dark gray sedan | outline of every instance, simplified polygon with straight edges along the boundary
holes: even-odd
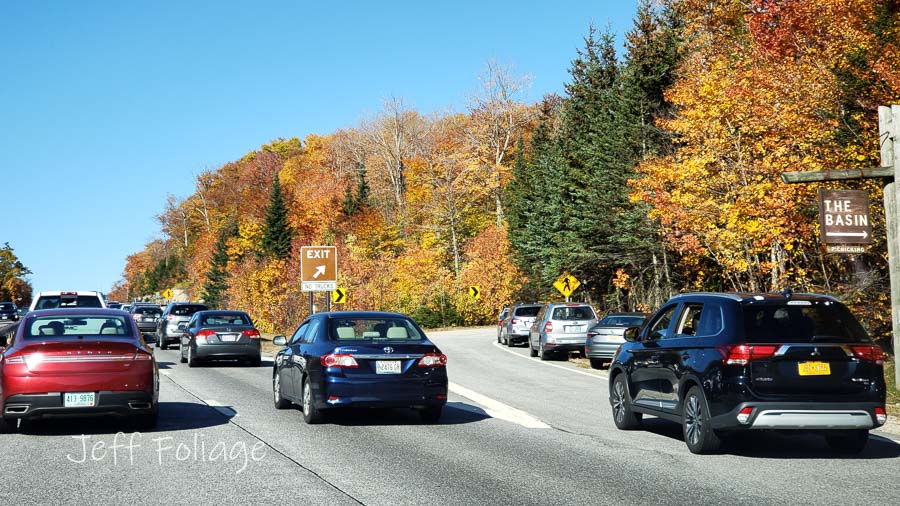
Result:
[[[632,312],[630,313],[609,313],[593,327],[588,330],[585,346],[585,354],[589,359],[591,367],[595,369],[601,369],[605,363],[610,363],[620,345],[625,342],[624,334],[625,328],[641,326],[648,316],[646,313]]]
[[[182,332],[180,343],[181,355],[181,363],[186,363],[191,367],[197,366],[200,361],[237,359],[258,367],[261,363],[261,355],[260,334],[247,313],[239,311],[206,310],[196,312],[187,323],[182,323],[178,327]]]

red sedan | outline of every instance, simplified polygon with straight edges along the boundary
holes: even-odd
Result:
[[[143,430],[154,428],[157,419],[159,378],[157,365],[151,349],[144,343],[132,317],[124,311],[98,308],[71,308],[33,311],[23,318],[13,339],[0,357],[0,432],[10,432],[16,430],[18,420],[48,416],[63,416],[93,414],[116,414],[128,416]]]

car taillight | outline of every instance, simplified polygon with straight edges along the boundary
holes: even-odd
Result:
[[[170,314],[166,316],[166,319],[170,321],[175,319],[175,316],[171,314]]]
[[[353,356],[348,354],[328,354],[321,357],[320,361],[323,367],[348,368],[358,368],[359,366],[357,362]]]
[[[446,355],[439,353],[430,353],[425,355],[418,361],[418,366],[423,368],[440,367],[444,367],[447,363],[447,359]]]
[[[24,357],[22,356],[13,356],[9,357],[4,357],[3,362],[6,364],[24,364],[25,362]]]
[[[137,361],[152,361],[153,357],[152,354],[149,354],[142,351],[137,351],[134,356],[134,360]]]
[[[737,419],[739,423],[744,424],[748,423],[753,410],[753,407],[746,407],[741,409],[738,415],[737,414]]]
[[[242,332],[243,335],[248,337],[251,339],[258,339],[260,338],[260,334],[258,330],[254,329],[247,329]]]
[[[519,321],[518,319],[514,318],[510,320],[512,325],[516,325]]]
[[[736,346],[727,346],[720,348],[727,365],[745,365],[753,360],[763,359],[772,357],[778,351],[779,345],[738,345]]]
[[[546,333],[552,333],[553,329],[552,322],[549,322],[549,321],[545,324],[544,331]]]
[[[884,408],[880,407],[876,407],[874,411],[875,411],[876,421],[878,425],[883,425],[885,422],[886,424],[887,416]]]
[[[853,354],[853,356],[861,360],[871,361],[877,364],[883,364],[884,353],[881,347],[877,345],[851,345],[850,348]]]
[[[205,329],[198,331],[195,338],[197,342],[204,342],[204,343],[208,341],[208,337],[213,336],[217,333],[213,330],[209,329]]]

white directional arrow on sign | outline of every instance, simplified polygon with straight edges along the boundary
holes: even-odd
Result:
[[[861,232],[826,232],[825,236],[838,237],[857,237],[864,238],[868,237],[868,233],[865,231]]]
[[[319,265],[321,266],[317,266],[316,270],[313,276],[314,280],[320,277],[325,275],[326,267],[325,265]]]

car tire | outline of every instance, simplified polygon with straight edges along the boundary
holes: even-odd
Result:
[[[168,345],[164,336],[158,341],[158,347],[162,350],[166,350],[168,349]]]
[[[308,424],[317,424],[322,422],[324,418],[323,413],[315,405],[314,399],[312,397],[311,388],[309,384],[308,378],[304,377],[302,384],[302,405],[304,422]]]
[[[497,338],[497,342],[498,344],[502,344],[501,334],[498,332]]]
[[[611,390],[611,400],[614,422],[617,428],[621,430],[631,430],[639,428],[642,420],[642,413],[635,413],[632,409],[631,402],[628,390],[626,377],[624,373],[620,373],[614,380]]]
[[[280,373],[276,372],[273,376],[273,399],[275,408],[281,410],[286,409],[290,407],[291,403],[281,395],[281,384]]]
[[[15,433],[18,429],[18,419],[9,419],[4,417],[0,417],[0,433]]]
[[[590,358],[589,360],[591,368],[596,369],[603,369],[605,364],[605,361],[598,359],[594,358]]]
[[[865,448],[868,441],[868,430],[837,430],[826,433],[826,441],[829,447],[836,453],[844,455],[851,455],[861,453]]]
[[[158,423],[158,408],[151,413],[138,415],[134,416],[132,421],[135,428],[140,432],[148,432],[154,430]]]
[[[253,358],[249,359],[247,363],[249,367],[260,367],[261,365],[261,357],[258,356]]]
[[[187,363],[188,359],[185,357],[185,347],[182,345],[180,345],[180,363]]]
[[[190,368],[196,367],[200,364],[199,363],[198,359],[194,356],[190,344],[188,344],[187,355],[187,363]]]
[[[529,340],[528,344],[529,348],[529,353],[530,357],[537,357],[538,355],[537,350],[534,349],[531,342],[530,337]]]
[[[505,340],[505,343],[507,347],[513,347],[514,345],[514,343],[509,335],[508,334]]]
[[[537,354],[541,361],[547,361],[551,358],[545,349],[543,343],[539,343],[539,348]]]
[[[439,421],[442,414],[442,410],[443,406],[439,406],[435,407],[431,407],[422,409],[419,412],[420,418],[423,423],[431,424],[436,423]]]
[[[683,435],[689,450],[695,454],[708,454],[716,452],[721,444],[721,440],[712,427],[708,404],[702,389],[695,385],[688,392],[684,399],[682,419]]]

